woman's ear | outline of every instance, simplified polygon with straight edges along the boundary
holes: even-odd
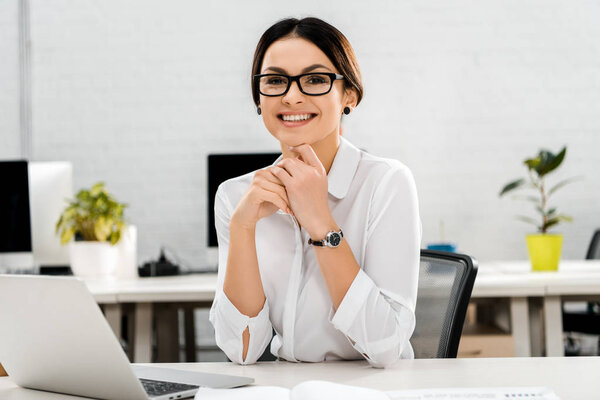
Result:
[[[356,107],[358,100],[358,95],[355,89],[356,88],[347,88],[349,89],[345,89],[344,97],[343,101],[342,108],[347,107],[351,107],[349,108],[353,109]]]

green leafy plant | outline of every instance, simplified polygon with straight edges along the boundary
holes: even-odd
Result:
[[[548,229],[564,221],[569,222],[573,222],[570,216],[559,214],[556,207],[550,207],[547,202],[555,192],[566,185],[578,179],[579,178],[571,178],[560,181],[549,189],[547,189],[545,179],[547,175],[558,168],[562,163],[565,157],[567,148],[565,146],[557,155],[547,150],[540,150],[537,157],[527,159],[523,162],[528,169],[529,175],[529,179],[523,178],[513,181],[505,185],[499,194],[500,197],[507,193],[517,189],[528,188],[537,191],[539,196],[531,195],[516,197],[515,198],[528,201],[534,203],[535,208],[541,217],[541,221],[525,216],[517,216],[518,219],[524,222],[534,224],[542,234],[546,234]]]
[[[89,190],[83,189],[78,192],[75,199],[70,200],[68,205],[63,212],[56,224],[55,232],[60,234],[61,243],[64,245],[74,238],[86,241],[97,241],[104,242],[108,241],[113,245],[119,241],[123,230],[126,226],[123,215],[123,211],[128,205],[117,202],[107,191],[102,181],[92,186]]]

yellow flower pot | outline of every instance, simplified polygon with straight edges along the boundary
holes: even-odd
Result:
[[[558,270],[562,246],[563,238],[563,234],[528,234],[526,239],[533,271],[554,271]]]

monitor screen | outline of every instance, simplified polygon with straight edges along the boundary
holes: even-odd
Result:
[[[212,154],[208,155],[208,221],[207,225],[208,229],[208,247],[218,247],[214,216],[214,202],[217,189],[220,184],[227,180],[271,165],[282,153],[255,153],[253,154]]]
[[[28,171],[28,166],[26,161],[0,161],[0,175],[2,183],[0,187],[0,253],[19,253],[32,251],[30,211]]]

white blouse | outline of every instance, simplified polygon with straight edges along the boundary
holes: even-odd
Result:
[[[232,361],[241,364],[254,363],[261,356],[272,337],[272,328],[276,331],[270,348],[272,355],[291,361],[319,362],[329,360],[366,358],[373,367],[386,367],[401,358],[413,358],[414,354],[409,340],[415,327],[415,314],[421,235],[421,228],[416,187],[410,170],[399,161],[374,156],[358,149],[343,137],[328,175],[329,208],[361,268],[335,313],[312,245],[307,244],[309,237],[304,228],[300,229],[296,219],[280,210],[258,221],[255,236],[259,269],[266,300],[262,310],[253,318],[240,313],[223,292],[229,248],[229,223],[234,210],[253,179],[254,172],[225,181],[218,188],[215,201],[215,221],[219,247],[218,283],[209,318],[215,329],[216,343]],[[242,333],[248,326],[250,337],[247,355],[243,361]]]

